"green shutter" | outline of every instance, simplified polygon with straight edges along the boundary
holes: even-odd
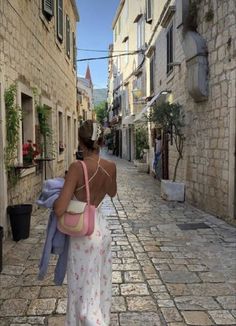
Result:
[[[77,54],[76,43],[76,39],[74,31],[72,34],[73,46],[73,66],[76,71],[76,58]]]
[[[63,0],[57,0],[57,36],[58,38],[62,43],[63,39]]]
[[[70,21],[68,15],[66,15],[66,52],[68,57],[70,57]]]
[[[43,14],[49,19],[51,19],[53,15],[53,9],[54,1],[52,0],[42,0],[42,6]]]

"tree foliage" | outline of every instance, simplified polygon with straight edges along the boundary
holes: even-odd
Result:
[[[97,119],[97,121],[103,125],[105,121],[105,119],[107,116],[107,103],[108,102],[104,101],[100,103],[96,106],[95,107],[95,111]]]
[[[179,162],[183,157],[183,146],[185,138],[183,133],[184,121],[184,116],[183,112],[182,107],[179,103],[174,103],[170,104],[169,102],[166,102],[155,106],[150,114],[149,119],[163,129],[164,134],[169,134],[170,136],[171,144],[174,141],[175,146],[178,154],[173,177],[173,181],[177,180],[176,179],[177,170]]]
[[[18,175],[15,172],[14,166],[17,155],[17,151],[19,139],[19,129],[22,117],[22,111],[20,107],[16,103],[16,85],[12,83],[6,91],[4,95],[6,115],[6,145],[4,155],[4,159],[6,170],[8,174],[8,182],[10,186],[15,185],[18,179]]]

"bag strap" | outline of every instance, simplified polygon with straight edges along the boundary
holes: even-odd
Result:
[[[85,181],[86,193],[86,197],[88,205],[90,205],[90,192],[89,188],[88,175],[87,168],[85,164],[81,159],[80,161],[79,161],[82,165],[84,176]]]

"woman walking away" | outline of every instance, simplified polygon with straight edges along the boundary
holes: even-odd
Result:
[[[104,159],[99,156],[99,151],[103,141],[102,129],[99,124],[87,119],[79,129],[79,140],[80,148],[83,152],[83,161],[85,164],[88,172],[90,196],[91,205],[96,206],[95,224],[94,231],[91,236],[74,237],[70,236],[69,246],[67,274],[68,286],[68,297],[66,323],[67,326],[109,326],[110,316],[112,281],[111,240],[111,235],[101,208],[102,201],[106,195],[113,197],[116,195],[117,188],[116,179],[116,167],[114,163]],[[71,164],[67,173],[63,187],[59,197],[55,202],[54,207],[54,211],[58,218],[64,214],[71,199],[77,200],[81,202],[86,202],[86,192],[82,165],[80,161],[76,161]]]

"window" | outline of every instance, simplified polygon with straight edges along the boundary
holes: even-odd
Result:
[[[77,121],[78,120],[74,119],[74,150],[78,149],[77,148],[77,144],[78,134]]]
[[[170,64],[173,63],[173,26],[172,24],[167,32],[166,39],[167,37],[167,74],[168,74],[173,70],[173,66]]]
[[[53,17],[53,13],[54,1],[52,0],[42,0],[42,10],[45,17],[49,20]]]
[[[146,0],[146,21],[147,23],[151,23],[152,21],[153,4],[153,0]]]
[[[143,18],[142,18],[138,20],[137,25],[137,48],[140,49],[143,45],[145,41],[144,38],[144,22]]]
[[[129,91],[128,86],[126,86],[125,91],[125,114],[128,115],[129,115],[130,111],[129,104]]]
[[[74,31],[72,34],[73,48],[73,66],[76,71],[76,60],[77,54],[76,43],[76,39]]]
[[[27,141],[29,140],[33,142],[34,142],[34,135],[35,129],[34,131],[33,114],[33,98],[23,93],[21,93],[21,97],[22,117],[22,144],[29,142]]]
[[[60,42],[64,41],[63,40],[63,0],[57,0],[57,36]]]
[[[136,24],[137,22],[137,50],[140,50],[143,46],[145,42],[145,36],[144,27],[145,29],[144,19],[142,14],[138,14],[134,21]],[[137,61],[138,66],[140,65],[144,57],[143,53],[141,52],[139,52],[138,55],[138,63]]]
[[[155,56],[154,53],[150,59],[150,95],[154,93],[154,66],[155,60]]]
[[[66,53],[69,58],[70,58],[70,21],[68,15],[66,15]]]

